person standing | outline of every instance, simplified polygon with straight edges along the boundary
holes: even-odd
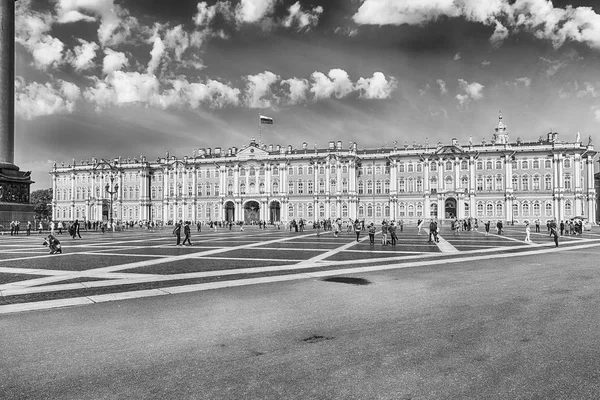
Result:
[[[536,233],[539,233],[540,231],[540,220],[538,219],[536,219],[535,224]]]
[[[181,221],[175,223],[175,226],[173,231],[173,235],[176,236],[176,246],[181,246],[181,236],[182,220],[179,220]]]
[[[564,234],[565,228],[565,224],[564,220],[560,222],[560,236],[562,237]]]
[[[485,236],[489,236],[490,225],[491,225],[490,221],[489,220],[484,223],[485,229]]]
[[[41,221],[41,219],[38,226],[39,234],[41,234],[43,230],[43,225]]]
[[[201,232],[201,223],[199,220],[197,223],[197,232]]]
[[[191,234],[191,232],[190,221],[186,221],[186,223],[184,227],[184,231],[185,237],[183,243],[184,246],[186,244],[186,240],[188,242],[191,247],[192,244],[190,240]]]
[[[75,234],[80,238],[80,239],[82,238],[80,234],[80,224],[78,220],[79,219],[76,219],[74,225],[74,231],[75,233],[73,236],[74,240],[75,239]]]
[[[387,246],[388,240],[388,227],[385,220],[384,222],[383,220],[381,228],[382,236],[382,244],[383,246]]]
[[[530,235],[530,227],[529,223],[526,223],[525,228],[525,232],[526,236],[525,238],[525,242],[531,242]]]
[[[394,222],[392,222],[389,227],[388,230],[390,235],[391,241],[391,243],[394,247],[397,243],[397,235],[396,233],[397,227],[396,227]]]
[[[418,231],[418,235],[421,235],[422,226],[424,221],[421,219],[419,219],[417,223]]]
[[[368,232],[370,241],[370,244],[374,244],[375,243],[374,239],[375,241],[376,228],[373,223],[371,223],[368,228]]]
[[[31,229],[32,225],[30,220],[29,222],[28,220],[26,228],[26,232],[27,236],[30,236]]]
[[[497,223],[497,232],[499,235],[502,234],[502,230],[503,226],[502,222],[499,220]]]
[[[401,218],[400,222],[399,220],[400,232],[403,232],[403,228],[404,222]]]
[[[357,243],[359,241],[359,237],[361,232],[361,224],[358,219],[356,219],[354,225],[354,230],[356,234],[356,239]],[[364,219],[363,222],[364,224]]]

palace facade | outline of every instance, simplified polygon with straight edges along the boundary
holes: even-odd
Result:
[[[302,218],[309,221],[328,219],[403,220],[407,223],[433,218],[440,220],[474,218],[513,222],[559,220],[582,215],[596,222],[596,190],[594,184],[594,151],[591,141],[585,146],[578,136],[574,142],[561,141],[554,131],[533,142],[511,141],[501,115],[490,142],[460,144],[455,138],[448,144],[410,146],[374,149],[359,149],[355,141],[346,148],[339,142],[329,142],[329,147],[310,149],[305,142],[300,148],[260,145],[253,140],[242,149],[199,149],[190,157],[168,156],[152,161],[143,156],[133,159],[92,159],[52,168],[53,195],[53,220],[79,220],[159,221],[164,223],[175,220],[206,221],[285,221]]]

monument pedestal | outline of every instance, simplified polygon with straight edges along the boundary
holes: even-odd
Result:
[[[33,182],[30,178],[30,171],[24,172],[20,171],[18,167],[7,163],[0,163],[0,230],[5,230],[10,229],[10,221],[21,221],[21,226],[28,221],[35,223],[35,218],[34,205],[30,204],[30,186]]]

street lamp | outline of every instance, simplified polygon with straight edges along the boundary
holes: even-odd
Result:
[[[109,219],[112,227],[113,233],[115,230],[113,218],[113,196],[118,193],[119,186],[118,183],[114,184],[114,176],[112,173],[110,176],[110,185],[108,182],[105,186],[105,191],[109,194],[110,198],[110,208]]]

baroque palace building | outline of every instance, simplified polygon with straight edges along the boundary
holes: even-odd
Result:
[[[282,222],[301,218],[309,221],[343,218],[378,222],[384,219],[403,220],[407,223],[432,218],[440,220],[474,218],[519,223],[536,220],[560,220],[582,215],[592,222],[596,222],[596,191],[594,183],[594,150],[590,139],[587,145],[582,144],[578,133],[575,142],[560,141],[556,132],[551,132],[534,142],[511,141],[501,115],[490,142],[459,144],[455,138],[450,144],[420,145],[374,149],[359,149],[355,141],[344,149],[341,142],[329,142],[329,147],[309,149],[305,142],[301,148],[259,145],[253,140],[243,148],[232,148],[225,152],[219,148],[194,150],[192,157],[164,157],[151,162],[143,155],[135,159],[93,159],[52,168],[53,195],[53,220],[84,220],[153,221],[165,223],[175,220],[203,221],[255,221]]]

